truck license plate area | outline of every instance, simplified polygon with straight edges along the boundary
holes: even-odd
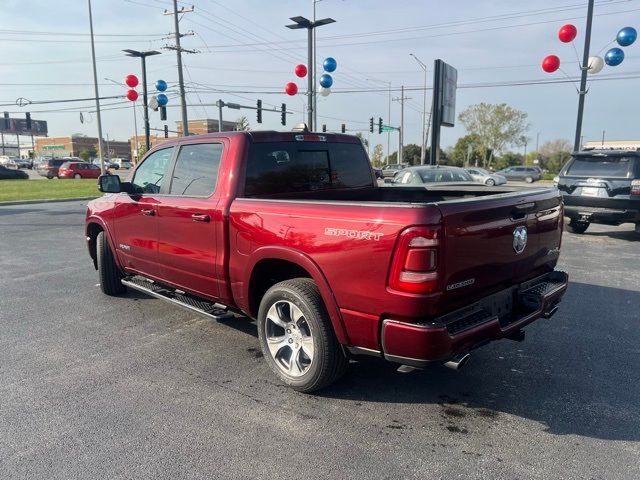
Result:
[[[601,190],[597,187],[582,187],[581,190],[581,196],[598,197],[599,195],[599,190]]]

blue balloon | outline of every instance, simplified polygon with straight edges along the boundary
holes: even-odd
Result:
[[[159,106],[166,106],[168,102],[168,97],[164,94],[158,94],[156,97]]]
[[[332,57],[327,57],[324,61],[323,63],[323,67],[325,71],[329,72],[333,72],[337,69],[337,64],[336,60]]]
[[[605,55],[605,63],[610,66],[616,66],[622,63],[624,59],[624,53],[622,49],[618,48],[611,48]]]
[[[637,37],[637,31],[632,27],[625,27],[618,32],[616,40],[619,45],[625,47],[632,45],[636,41]]]
[[[166,91],[167,87],[167,85],[166,81],[162,80],[157,80],[155,84],[156,89],[161,92],[162,92]]]
[[[331,75],[324,73],[320,78],[319,82],[322,87],[326,88],[330,88],[333,84],[333,79]]]

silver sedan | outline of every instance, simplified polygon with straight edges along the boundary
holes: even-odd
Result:
[[[498,174],[492,173],[484,169],[476,167],[466,168],[466,171],[470,174],[474,181],[478,182],[483,183],[490,186],[497,185],[502,185],[507,183],[507,179],[503,176]]]

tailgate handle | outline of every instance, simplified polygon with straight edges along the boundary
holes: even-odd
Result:
[[[535,202],[526,203],[514,206],[514,208],[511,213],[511,218],[515,220],[521,219],[525,217],[526,213],[535,208]]]
[[[192,214],[191,218],[196,222],[208,223],[210,220],[210,216],[206,214]]]

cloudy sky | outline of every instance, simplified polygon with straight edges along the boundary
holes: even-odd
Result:
[[[540,85],[520,85],[547,80],[562,81],[579,76],[576,53],[570,44],[561,44],[556,32],[563,23],[574,23],[580,31],[575,45],[579,53],[583,49],[586,0],[519,2],[502,0],[445,2],[441,0],[323,0],[316,3],[318,18],[333,17],[337,22],[318,29],[318,63],[326,56],[334,56],[339,64],[334,76],[334,93],[318,101],[318,123],[337,131],[344,122],[350,131],[363,130],[367,136],[369,117],[381,117],[389,124],[389,82],[392,97],[400,97],[399,86],[406,85],[405,143],[419,143],[421,133],[423,72],[409,53],[413,53],[429,66],[429,87],[431,83],[433,59],[440,58],[459,69],[458,112],[472,104],[505,102],[530,114],[530,150],[540,133],[540,142],[557,138],[573,139],[577,104],[577,84],[569,82]],[[287,126],[302,120],[303,96],[289,97],[283,93],[284,84],[295,80],[303,93],[307,80],[297,79],[292,71],[297,63],[306,63],[306,31],[285,29],[291,16],[313,17],[313,0],[195,0],[179,5],[196,7],[181,20],[181,31],[195,33],[182,39],[183,47],[200,51],[184,57],[190,118],[217,118],[217,108],[203,105],[219,99],[251,105],[260,97],[265,106],[285,104],[296,113]],[[18,97],[39,101],[93,97],[87,1],[83,0],[2,0],[0,23],[1,58],[0,103],[16,117],[31,109],[33,118],[48,120],[50,135],[65,135],[77,132],[96,136],[97,130],[93,102],[37,104],[22,108],[12,105]],[[162,13],[172,5],[171,0],[93,0],[100,96],[123,96],[126,88],[104,79],[121,82],[127,73],[140,74],[139,60],[123,56],[122,49],[157,49],[163,53],[148,60],[148,84],[164,78],[170,85],[169,129],[178,118],[176,53],[162,48],[173,41],[162,39],[173,30],[173,18]],[[607,67],[589,84],[583,133],[587,139],[599,139],[605,129],[607,139],[640,139],[640,61],[640,42],[626,49],[626,59],[619,67]],[[597,0],[591,52],[597,53],[615,38],[616,32],[625,25],[640,27],[640,0]],[[103,100],[103,130],[110,138],[128,139],[134,132],[131,104],[118,98]],[[538,64],[550,52],[560,56],[564,73],[544,74]],[[443,129],[442,145],[452,145],[465,130],[460,126]],[[280,114],[265,113],[262,128],[280,129]],[[400,104],[391,101],[391,125],[400,124]],[[386,149],[387,135],[371,134],[371,144],[382,143]],[[151,112],[151,127],[163,128],[157,112]],[[225,110],[225,119],[234,120],[240,115],[237,110]],[[253,129],[257,128],[254,111],[245,111]],[[138,130],[142,134],[142,114],[138,108]],[[397,144],[396,136],[391,135],[391,152]],[[431,92],[427,90],[427,105],[431,103]],[[86,121],[80,124],[80,111]]]

